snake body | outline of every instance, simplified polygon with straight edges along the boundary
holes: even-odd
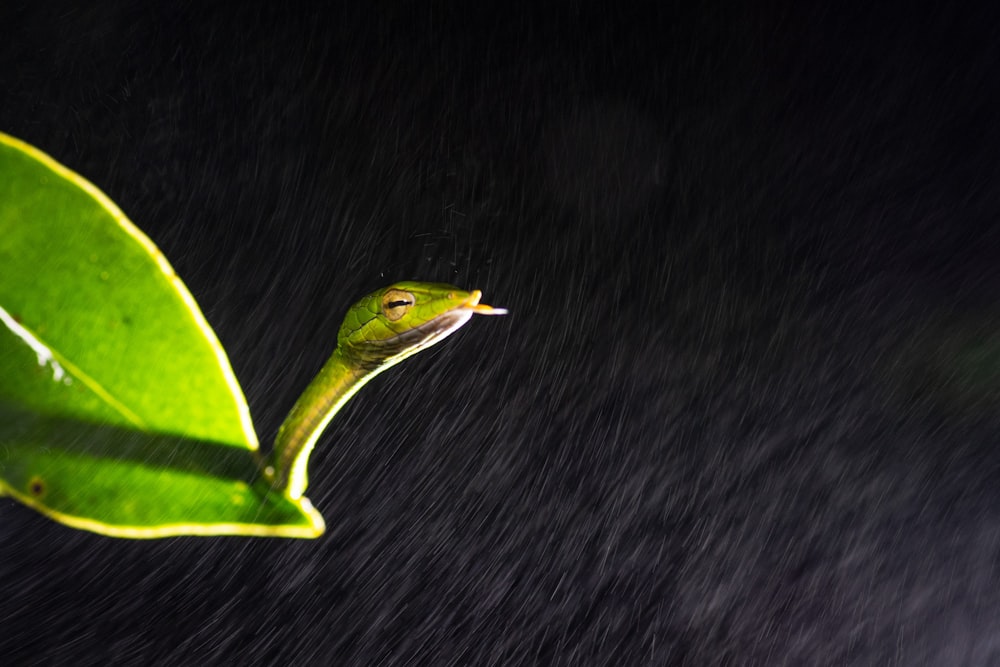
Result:
[[[297,401],[279,429],[271,456],[264,470],[272,488],[296,499],[302,496],[308,484],[307,471],[308,458],[326,426],[343,405],[370,379],[406,358],[442,340],[463,326],[475,315],[502,315],[507,311],[480,303],[481,291],[468,292],[447,284],[400,282],[367,295],[349,310],[338,333],[336,349]]]

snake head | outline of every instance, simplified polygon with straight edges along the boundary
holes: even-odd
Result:
[[[508,311],[480,303],[482,295],[479,290],[465,291],[451,285],[415,282],[400,282],[367,295],[351,308],[338,334],[338,345],[343,353],[366,368],[382,367],[396,363],[442,340],[468,322],[473,315],[503,315]]]

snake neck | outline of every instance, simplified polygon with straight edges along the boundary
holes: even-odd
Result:
[[[272,489],[281,491],[293,499],[301,497],[308,483],[307,472],[308,460],[312,450],[326,426],[339,409],[380,369],[368,364],[361,364],[345,355],[339,346],[331,356],[297,401],[279,429],[271,456],[264,470],[265,477],[270,480]]]

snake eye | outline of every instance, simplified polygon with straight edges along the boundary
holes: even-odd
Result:
[[[395,289],[388,289],[382,298],[382,311],[386,318],[391,321],[396,321],[403,317],[412,307],[415,302],[414,296],[408,292]]]

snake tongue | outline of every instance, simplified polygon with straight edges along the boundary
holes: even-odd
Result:
[[[480,304],[475,306],[471,309],[474,313],[484,315],[504,315],[508,313],[507,309],[501,308],[495,308],[491,306],[483,304]]]
[[[485,315],[502,315],[507,314],[507,310],[502,308],[497,308],[484,304],[479,303],[483,293],[479,290],[473,290],[468,298],[463,305],[464,309],[471,310],[473,313]]]

